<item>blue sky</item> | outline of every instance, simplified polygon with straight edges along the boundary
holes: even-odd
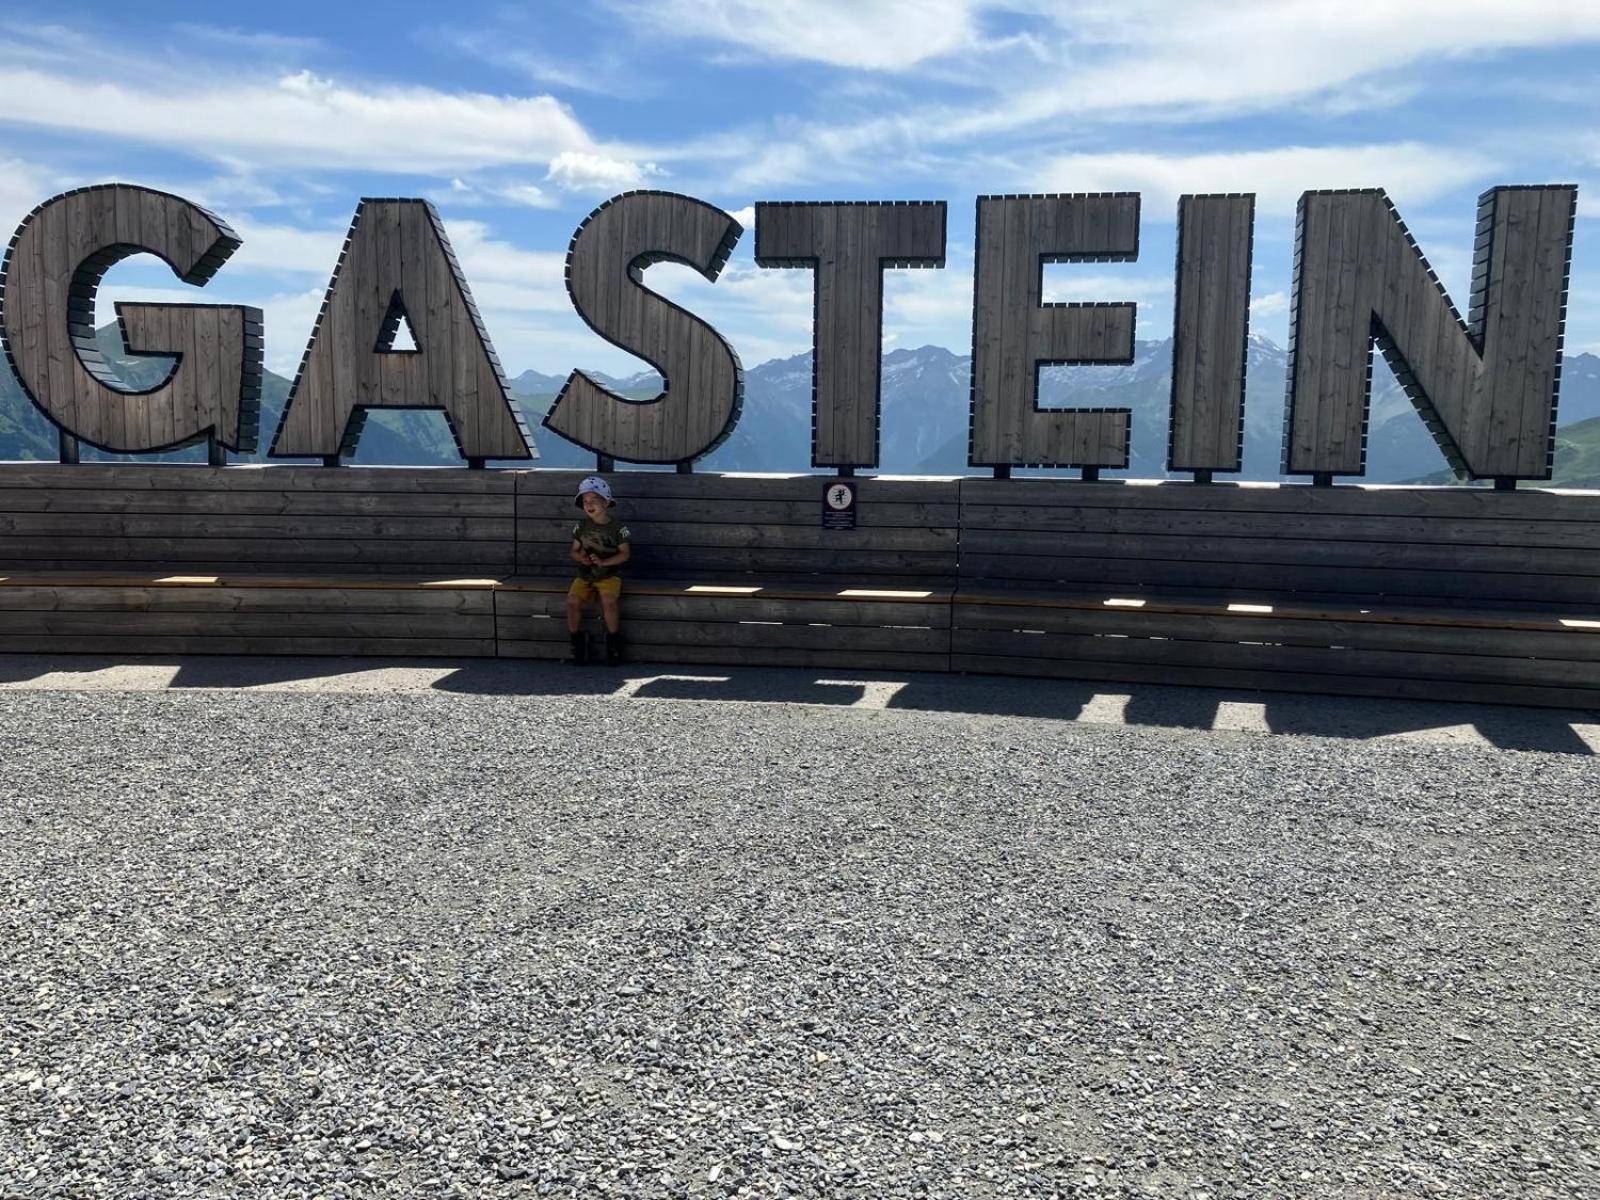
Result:
[[[573,229],[606,196],[640,186],[688,192],[741,216],[747,232],[718,284],[669,263],[650,268],[646,281],[714,323],[749,366],[810,348],[811,274],[754,267],[750,208],[757,199],[945,199],[951,204],[947,269],[892,272],[886,288],[885,345],[969,347],[974,198],[978,193],[1137,190],[1144,196],[1140,261],[1048,268],[1053,298],[1136,302],[1141,339],[1170,332],[1176,196],[1184,192],[1258,192],[1252,331],[1285,342],[1295,200],[1305,188],[1385,186],[1459,305],[1465,309],[1477,193],[1495,184],[1573,182],[1581,187],[1566,349],[1600,351],[1600,4],[1594,0],[1277,2],[888,0],[593,0],[588,4],[203,5],[144,1],[137,5],[7,4],[0,16],[0,225],[10,229],[40,200],[73,186],[119,180],[172,190],[216,211],[242,235],[245,245],[204,291],[184,287],[153,258],[130,259],[112,272],[100,300],[151,298],[260,304],[267,312],[267,365],[292,375],[359,196],[426,196],[436,201],[506,369],[633,371],[643,365],[597,338],[569,308],[561,268]]]

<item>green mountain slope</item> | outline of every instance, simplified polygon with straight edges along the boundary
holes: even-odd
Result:
[[[1553,486],[1586,489],[1600,489],[1600,417],[1596,417],[1557,430]]]
[[[1552,480],[1542,486],[1562,488],[1600,490],[1600,416],[1559,428],[1556,432]],[[1461,482],[1449,471],[1444,470],[1404,482],[1440,486],[1454,485]],[[1472,486],[1489,486],[1488,481],[1479,481]]]
[[[370,412],[352,461],[361,465],[459,465],[461,460],[442,412],[398,411]],[[57,461],[58,447],[56,428],[33,406],[4,362],[0,359],[0,461],[28,460]],[[127,384],[140,389],[157,384],[170,370],[171,359],[126,355],[115,322],[96,331],[101,354]],[[255,453],[229,456],[232,462],[289,462],[297,460],[269,459],[267,453],[287,402],[291,381],[270,371],[264,372],[260,416],[260,435]],[[82,461],[146,461],[205,462],[206,453],[204,445],[152,455],[118,455],[83,447]]]

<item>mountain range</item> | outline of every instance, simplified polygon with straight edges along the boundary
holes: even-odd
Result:
[[[970,358],[936,346],[891,351],[883,358],[880,467],[885,474],[966,474]],[[1171,341],[1138,341],[1133,364],[1045,368],[1041,373],[1041,404],[1132,409],[1132,443],[1128,470],[1103,474],[1147,478],[1164,477],[1171,381]],[[769,361],[746,371],[744,409],[729,439],[698,465],[708,471],[808,471],[811,433],[811,354]],[[1367,481],[1451,481],[1445,461],[1412,404],[1380,358],[1374,362]],[[1579,353],[1564,359],[1554,484],[1574,487],[1600,487],[1600,357]],[[1287,353],[1259,334],[1248,345],[1243,480],[1279,480]],[[442,465],[460,462],[442,413],[374,410],[369,416],[354,459],[357,464]],[[55,430],[28,402],[5,364],[0,361],[0,459],[55,459]],[[509,382],[538,445],[541,467],[584,467],[594,464],[594,455],[539,426],[564,379],[528,369]],[[150,386],[166,374],[168,359],[126,356],[114,323],[97,333],[102,354],[132,386]],[[290,381],[268,371],[264,378],[259,449],[236,460],[269,462],[266,453],[289,392]],[[654,396],[660,389],[659,375],[647,370],[624,378],[590,371],[598,382],[633,399]],[[163,459],[204,461],[203,446],[160,455]],[[131,458],[84,449],[85,461]]]

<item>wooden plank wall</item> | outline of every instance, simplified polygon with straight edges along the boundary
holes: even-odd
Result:
[[[624,595],[633,661],[968,671],[1566,705],[1600,703],[1600,494],[1530,491],[859,478],[859,529],[821,529],[823,477],[697,476],[632,471],[611,476],[636,548]],[[563,656],[573,497],[582,472],[13,464],[0,466],[0,650]]]
[[[1142,589],[1151,595],[1211,593],[1243,601],[1302,593],[1386,599],[1393,603],[1596,607],[1600,602],[1600,499],[1592,495],[1539,491],[1495,492],[1488,489],[1276,486],[1272,485],[968,480],[961,485],[962,586]]]
[[[962,485],[962,579],[952,611],[952,669],[1009,674],[1567,706],[1600,703],[1600,497],[1590,494],[1432,489],[1268,487],[1166,483],[1155,485],[968,481]]]
[[[143,654],[275,654],[392,656],[495,656],[494,588],[490,580],[406,584],[380,577],[367,584],[346,577],[337,585],[295,586],[294,581],[253,580],[245,574],[226,581],[195,579],[185,583],[99,580],[75,582],[69,575],[0,579],[0,652]]]
[[[699,576],[711,584],[750,574],[782,579],[823,574],[844,584],[911,577],[941,585],[953,585],[957,566],[957,480],[852,479],[857,488],[858,529],[843,531],[821,529],[822,495],[830,476],[720,476],[635,472],[608,476],[616,492],[618,516],[631,528],[635,540],[629,574],[679,580]],[[572,527],[581,514],[572,501],[583,471],[537,471],[517,473],[518,572],[572,575],[569,553]]]
[[[513,473],[446,469],[202,466],[161,464],[85,464],[76,466],[8,464],[0,467],[0,573],[79,572],[120,574],[225,573],[232,575],[379,575],[439,578],[504,575],[515,567]]]
[[[747,579],[744,585],[699,585],[634,579],[624,587],[624,623],[629,661],[840,667],[860,669],[944,671],[949,667],[951,587],[916,586],[915,580],[887,580],[880,589],[855,589],[836,583]],[[565,619],[566,579],[554,580],[513,579],[502,585],[496,596],[497,636],[500,657],[565,658],[570,650]],[[586,627],[598,633],[598,618],[591,614]]]
[[[957,570],[957,481],[857,478],[857,530],[821,529],[822,497],[829,477],[694,476],[631,472],[610,477],[619,501],[614,513],[634,534],[624,599],[629,657],[636,661],[735,663],[853,668],[944,670],[949,665],[949,601]],[[561,658],[567,654],[564,593],[574,573],[568,554],[577,511],[572,502],[582,472],[521,472],[517,492],[519,578],[506,582],[496,600],[502,656]]]

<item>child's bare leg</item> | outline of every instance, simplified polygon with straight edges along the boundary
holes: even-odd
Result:
[[[580,631],[582,620],[582,602],[577,595],[568,593],[566,604],[567,627],[570,635]]]
[[[602,596],[601,600],[604,623],[608,632],[614,634],[620,631],[620,617],[619,602],[617,598],[608,596]]]

